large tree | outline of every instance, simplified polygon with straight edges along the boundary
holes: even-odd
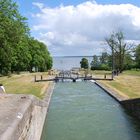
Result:
[[[30,71],[34,70],[32,69],[35,68],[35,71],[45,71],[49,69],[51,69],[52,65],[52,58],[49,53],[47,47],[44,43],[40,42],[39,41],[32,38],[29,41],[29,47],[31,56],[30,67]]]
[[[116,33],[111,34],[111,36],[110,37],[105,39],[110,48],[112,52],[112,65],[113,69],[117,69],[121,71],[125,70],[124,69],[125,61],[124,63],[125,59],[126,53],[127,55],[129,50],[130,52],[130,48],[132,45],[125,44],[127,43],[125,42],[123,33],[121,31]]]
[[[29,49],[28,37],[25,36],[20,42],[19,42],[17,47],[15,47],[15,50],[12,57],[12,63],[11,68],[12,72],[14,71],[18,72],[23,71],[27,71],[29,68],[30,63],[31,59],[31,55]]]
[[[25,34],[28,34],[28,27],[26,23],[26,18],[22,17],[18,11],[18,7],[17,7],[16,3],[15,3],[10,0],[0,0],[0,73],[7,74],[11,69],[12,61],[14,61],[12,57],[14,54],[18,45]]]
[[[52,66],[52,59],[47,49],[47,46],[43,43],[39,42],[39,41],[32,38],[29,33],[29,29],[25,17],[21,16],[18,10],[18,5],[17,7],[16,3],[11,0],[0,0],[0,74],[6,75],[10,72],[14,72],[15,71],[17,72],[30,70],[31,72],[33,67],[38,71],[45,71],[51,68]]]

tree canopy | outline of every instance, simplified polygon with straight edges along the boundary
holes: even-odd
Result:
[[[120,32],[115,33],[111,34],[111,36],[110,37],[105,39],[110,48],[112,52],[112,65],[113,69],[116,69],[120,71],[120,72],[124,70],[125,68],[125,59],[126,61],[130,53],[130,50],[133,48],[130,48],[134,45],[129,45],[129,44],[125,42],[125,38],[123,32],[120,31]]]
[[[30,31],[27,23],[27,19],[24,17],[19,13],[17,4],[11,0],[0,0],[0,73],[6,75],[11,72],[18,71],[24,71],[28,70],[32,71],[33,67],[34,68],[39,71],[45,71],[51,68],[52,66],[52,59],[46,45],[34,39],[30,36],[29,31]]]
[[[82,58],[81,63],[80,61],[81,67],[81,68],[88,69],[89,65],[88,60],[86,58]]]
[[[101,56],[94,55],[93,57],[93,61],[92,59],[90,66],[91,64],[91,70],[110,70],[109,61],[109,59],[110,61],[109,56],[107,52],[103,52],[101,55]]]

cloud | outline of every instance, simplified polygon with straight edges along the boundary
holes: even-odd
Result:
[[[40,9],[42,9],[44,6],[44,4],[39,2],[35,2],[31,3],[35,6],[36,6]]]
[[[53,55],[71,55],[75,54],[80,55],[92,55],[101,51],[101,41],[103,41],[105,37],[109,36],[113,32],[122,30],[124,33],[127,40],[140,40],[140,7],[135,6],[130,4],[112,5],[102,5],[95,2],[97,1],[88,1],[75,6],[71,5],[67,6],[59,5],[61,6],[53,8],[47,7],[41,3],[33,3],[33,5],[38,7],[41,12],[34,14],[33,18],[35,19],[37,24],[34,24],[32,31],[35,32],[40,32],[37,38],[44,42],[48,45],[50,50]]]

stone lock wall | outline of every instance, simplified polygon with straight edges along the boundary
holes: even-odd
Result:
[[[132,115],[139,119],[140,119],[140,98],[136,98],[138,99],[134,99],[121,101],[122,106],[126,108]]]
[[[7,113],[2,107],[3,115],[4,116],[6,116],[9,111],[11,111],[11,115],[12,115],[11,119],[9,122],[6,122],[6,118],[4,117],[3,118],[1,121],[3,121],[3,123],[0,122],[0,125],[2,125],[4,129],[1,128],[0,131],[0,140],[40,140],[44,124],[48,109],[50,101],[54,86],[54,83],[52,82],[49,83],[49,88],[47,89],[45,98],[42,100],[38,99],[35,97],[31,95],[17,95],[7,94],[3,95],[3,100],[4,98],[6,102],[7,99],[9,99],[8,101],[13,99],[13,100],[18,102],[18,106],[11,101],[11,106],[7,105]],[[16,108],[15,112],[13,112],[12,111],[14,111],[14,107]]]

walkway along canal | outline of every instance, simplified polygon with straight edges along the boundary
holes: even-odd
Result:
[[[60,82],[56,84],[52,97],[50,105],[48,114],[45,122],[41,140],[140,140],[140,123],[128,114],[125,109],[124,110],[118,102],[117,102],[104,91],[100,88],[94,83],[88,82],[75,82],[77,83],[69,82]]]

